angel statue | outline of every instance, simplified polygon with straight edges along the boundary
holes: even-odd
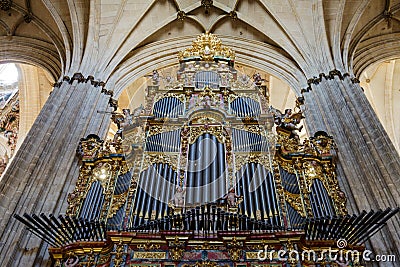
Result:
[[[174,198],[169,201],[173,204],[174,204],[175,207],[182,207],[184,205],[184,201],[185,195],[186,190],[179,186],[177,186],[176,189],[176,191],[173,197]]]
[[[152,82],[154,85],[158,85],[160,80],[160,76],[157,70],[153,70],[152,73],[151,77],[152,81]]]
[[[137,120],[139,116],[144,109],[144,106],[141,104],[140,106],[134,109],[132,113],[131,114],[130,109],[122,109],[123,113],[112,113],[112,119],[115,124],[116,124],[118,129],[114,136],[113,143],[116,143],[118,140],[118,138],[123,139],[123,130],[129,126],[135,126],[135,127],[139,125]]]
[[[301,131],[303,127],[304,126],[297,127],[297,125],[302,121],[300,120],[304,118],[301,111],[299,111],[295,113],[293,113],[292,109],[285,109],[285,111],[283,115],[282,112],[277,109],[270,106],[269,111],[271,113],[274,115],[274,120],[275,124],[284,129],[290,131],[293,135],[293,136],[298,138],[298,133],[297,135],[296,131]]]
[[[237,205],[242,201],[238,202],[236,200],[237,198],[241,199],[241,196],[240,196],[235,193],[235,189],[232,187],[224,197],[222,197],[222,199],[226,199],[228,204],[228,207],[237,207]]]
[[[141,105],[133,110],[132,115],[133,117],[137,117],[141,114],[144,109],[144,107],[142,103]]]

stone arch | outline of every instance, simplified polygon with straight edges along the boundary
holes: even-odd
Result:
[[[109,88],[114,88],[114,94],[117,98],[126,86],[155,69],[171,66],[178,63],[177,53],[190,45],[195,36],[189,36],[187,37],[175,38],[163,41],[156,42],[138,49],[131,53],[130,57],[120,64],[110,76],[107,82]],[[283,51],[266,44],[256,41],[244,39],[234,38],[230,36],[220,36],[223,43],[233,49],[236,53],[237,61],[245,65],[264,70],[281,79],[288,83],[291,87],[295,89],[297,94],[300,95],[300,90],[306,80],[306,78],[296,63],[285,56]]]

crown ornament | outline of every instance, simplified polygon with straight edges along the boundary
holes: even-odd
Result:
[[[233,62],[235,58],[235,54],[234,51],[227,47],[222,45],[221,40],[213,34],[207,32],[197,37],[197,38],[192,44],[192,46],[184,50],[179,52],[178,57],[180,62],[189,61],[208,61],[221,60],[231,62]]]

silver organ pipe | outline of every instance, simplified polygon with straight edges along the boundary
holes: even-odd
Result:
[[[155,211],[155,219],[158,219],[158,217],[160,210],[160,190],[163,190],[162,186],[161,186],[164,180],[167,176],[167,172],[168,170],[166,164],[162,164],[160,163],[159,165],[161,169],[160,170],[154,182],[154,189],[152,193],[152,198],[153,204],[151,209],[149,212],[149,216],[151,219],[154,211]]]
[[[156,213],[156,218],[160,219],[164,217],[166,212],[166,205],[163,204],[167,203],[170,199],[168,197],[169,192],[172,190],[168,178],[172,177],[173,175],[172,170],[166,163],[165,165],[166,175],[162,178],[158,186],[157,185],[158,192],[157,199],[158,203],[158,207]],[[171,182],[176,182],[173,178]]]
[[[259,181],[259,185],[261,188],[261,190],[258,191],[259,195],[258,196],[260,203],[262,203],[261,207],[259,208],[260,210],[262,220],[265,220],[265,217],[267,217],[267,207],[266,207],[268,204],[265,198],[265,191],[262,190],[262,186],[263,183],[266,178],[266,176],[264,176],[262,170],[266,168],[262,168],[259,166],[257,166],[257,174]]]
[[[311,188],[311,195],[313,195],[313,200],[316,206],[313,210],[315,209],[316,214],[321,217],[335,215],[335,212],[333,208],[331,199],[326,190],[324,185],[323,184],[320,179],[315,179]]]
[[[269,223],[272,225],[276,225],[276,223],[273,218],[273,212],[274,208],[272,203],[270,199],[270,194],[268,193],[266,194],[262,194],[263,198],[264,196],[264,202],[262,203],[266,203],[264,210],[266,211],[265,214],[268,219]],[[270,181],[267,179],[271,176],[270,175],[265,168],[261,168],[262,177],[264,177],[265,181],[261,186],[262,188],[261,190],[264,192],[269,192],[268,189],[268,185]]]
[[[260,166],[255,164],[256,163],[252,163],[250,164],[251,168],[252,177],[250,177],[251,181],[251,189],[254,190],[254,202],[253,200],[254,206],[254,215],[257,219],[257,211],[260,211],[260,214],[262,209],[261,206],[263,204],[259,198],[260,189],[259,191],[258,188],[260,184],[261,183],[260,178],[257,174],[257,169],[261,167]]]
[[[204,174],[204,178],[205,182],[202,186],[203,195],[202,198],[201,203],[210,202],[211,189],[210,185],[211,179],[210,181],[211,176],[215,177],[215,174],[212,174],[211,161],[210,161],[214,151],[213,151],[211,143],[210,134],[206,133],[202,143],[202,148],[203,148],[202,152],[204,159],[204,163],[202,167],[202,170]]]
[[[98,181],[94,181],[89,189],[87,195],[82,207],[81,212],[79,217],[90,220],[97,219],[98,219],[99,216],[101,211],[104,200],[103,188],[100,182]]]
[[[230,108],[233,112],[235,114],[239,117],[258,117],[261,113],[261,108],[259,102],[252,99],[253,98],[245,97],[239,97],[237,98],[231,102],[230,107]]]
[[[153,135],[147,137],[146,144],[146,151],[153,152],[179,152],[180,150],[180,139],[181,131],[180,129],[178,130],[165,132]]]
[[[188,166],[187,177],[187,189],[186,202],[191,205],[212,202],[221,197],[226,193],[226,177],[227,179],[225,168],[225,149],[224,144],[218,142],[217,138],[209,133],[206,133],[198,137],[198,138],[189,148]]]
[[[161,165],[160,163],[156,163],[154,167],[151,178],[150,177],[149,185],[147,193],[148,197],[147,198],[147,204],[145,210],[144,216],[145,220],[150,220],[153,208],[154,202],[154,197],[156,188],[156,184],[159,178],[161,169]]]
[[[280,172],[282,180],[282,184],[285,190],[286,190],[291,193],[296,194],[300,194],[300,190],[298,182],[298,179],[296,174],[287,172],[286,170],[280,169]]]
[[[130,223],[130,227],[133,227],[133,225],[137,225],[139,223],[138,219],[139,220],[138,208],[137,208],[142,201],[143,195],[143,190],[141,189],[143,186],[144,181],[145,179],[143,178],[146,172],[146,171],[142,172],[141,172],[139,176],[139,182],[134,199],[133,205],[132,216],[133,216]]]
[[[314,191],[312,190],[309,197],[310,199],[311,206],[313,213],[314,217],[318,218],[322,216],[321,215],[318,209],[318,204],[316,202],[316,196]]]
[[[263,136],[258,134],[246,131],[233,128],[232,131],[233,146],[233,150],[236,152],[254,152],[252,151],[268,152],[268,143],[267,139]]]
[[[133,213],[137,214],[132,222],[131,227],[142,224],[146,221],[149,221],[153,219],[160,219],[166,216],[168,212],[168,203],[174,194],[177,178],[177,172],[172,169],[167,163],[155,163],[141,173],[140,177],[139,186],[137,191]]]
[[[244,167],[244,171],[243,175],[241,179],[243,180],[244,197],[244,201],[246,204],[246,215],[250,217],[252,217],[252,211],[253,209],[250,202],[251,197],[248,189],[249,187],[249,172],[247,163]]]
[[[318,180],[314,180],[315,187],[317,194],[317,198],[319,199],[320,205],[320,209],[322,216],[326,216],[329,215],[329,206],[326,201],[327,199],[325,198],[323,186],[319,179]]]
[[[223,178],[219,179],[220,182],[219,187],[220,191],[219,192],[219,196],[223,196],[227,191],[228,189],[226,185],[227,177],[227,173],[225,163],[225,146],[221,143],[218,142],[214,136],[213,135],[213,140],[215,141],[217,145],[217,149],[216,153],[218,160],[217,162],[214,162],[214,164],[218,165],[218,172],[217,177],[221,177]]]
[[[200,205],[201,203],[201,192],[202,178],[203,178],[202,173],[202,165],[204,157],[204,151],[202,151],[201,146],[203,142],[203,137],[205,136],[199,136],[195,143],[195,147],[194,148],[196,152],[195,163],[195,181],[194,186],[195,184],[194,193],[194,198],[192,202],[196,204],[196,205]]]
[[[304,219],[290,204],[286,202],[287,212],[288,213],[289,221],[291,228],[296,229],[300,228],[302,223],[303,223]]]
[[[142,188],[141,189],[143,195],[142,199],[144,200],[140,202],[139,205],[138,213],[140,217],[140,223],[142,223],[144,222],[144,218],[146,214],[145,208],[145,204],[146,204],[149,202],[148,195],[146,192],[147,191],[149,186],[148,184],[151,182],[153,174],[154,174],[154,168],[155,167],[151,166],[146,170],[145,180]]]
[[[97,213],[96,215],[98,209],[102,209],[100,205],[95,205],[98,203],[96,203],[99,199],[97,198],[100,198],[99,194],[101,194],[103,190],[101,185],[100,182],[97,181],[92,184],[94,190],[91,193],[88,203],[90,203],[88,206],[87,210],[86,208],[86,218],[87,218],[91,219],[96,217]]]
[[[222,179],[222,181],[226,180],[221,177],[222,175],[218,170],[218,166],[219,160],[217,152],[218,150],[218,143],[216,143],[211,139],[216,145],[217,146],[210,146],[212,147],[212,151],[210,151],[211,161],[212,162],[216,163],[211,165],[211,176],[217,176],[216,180],[209,182],[212,184],[211,189],[211,194],[210,198],[213,200],[217,200],[224,193],[219,193],[220,184],[219,184]],[[218,172],[219,174],[217,177]],[[211,138],[213,137],[212,135]]]
[[[267,177],[269,178],[268,181],[267,186],[268,184],[269,194],[270,200],[272,200],[272,210],[271,210],[273,217],[274,222],[276,225],[280,225],[279,215],[279,211],[278,204],[276,196],[275,185],[273,182],[273,178],[271,174],[269,173]]]
[[[195,87],[198,89],[202,89],[206,87],[207,86],[213,89],[214,89],[218,88],[219,84],[219,76],[217,72],[211,71],[200,71],[196,73],[195,78]]]
[[[184,103],[175,97],[164,97],[156,102],[153,107],[153,113],[156,118],[176,118],[181,115],[183,115],[184,107]]]
[[[149,208],[150,208],[151,200],[151,196],[148,192],[152,189],[152,185],[154,180],[156,177],[157,170],[158,168],[157,164],[153,164],[153,165],[149,167],[149,171],[150,170],[148,181],[147,179],[144,189],[143,187],[144,192],[145,200],[142,204],[142,218],[143,222],[147,220],[147,216]]]

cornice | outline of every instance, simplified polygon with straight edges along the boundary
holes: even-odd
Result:
[[[319,74],[319,77],[314,76],[314,77],[307,80],[308,87],[301,89],[301,93],[312,91],[311,85],[317,85],[323,81],[326,80],[332,80],[336,77],[335,76],[339,77],[340,80],[344,80],[345,78],[349,78],[353,84],[356,83],[360,83],[359,79],[355,77],[350,77],[350,73],[343,73],[340,71],[336,69],[329,71],[329,73],[328,74],[322,73]]]
[[[116,110],[118,106],[118,102],[117,100],[112,98],[113,94],[114,94],[112,90],[107,90],[105,87],[106,83],[103,81],[98,80],[96,81],[94,77],[95,76],[89,75],[86,77],[81,73],[74,73],[72,77],[72,78],[68,76],[63,76],[62,80],[53,84],[54,89],[55,88],[60,88],[63,83],[67,83],[71,85],[74,81],[77,81],[79,85],[79,83],[83,83],[87,84],[89,82],[94,88],[100,87],[101,89],[100,93],[111,96],[108,103],[110,107],[113,107],[114,111]]]

